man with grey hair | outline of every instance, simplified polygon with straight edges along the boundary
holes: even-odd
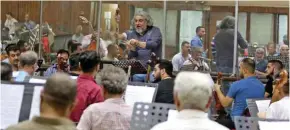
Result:
[[[151,54],[155,53],[157,57],[161,58],[162,52],[162,36],[161,32],[159,28],[155,26],[153,26],[153,20],[149,14],[147,12],[143,11],[139,11],[137,12],[136,12],[133,19],[132,20],[132,24],[133,30],[128,31],[122,34],[121,38],[125,40],[127,40],[127,45],[130,51],[129,52],[129,59],[133,59],[140,60],[143,66],[146,66],[147,61],[150,60]],[[138,74],[133,76],[133,80],[136,81],[144,81],[146,75]]]
[[[195,129],[216,130],[227,130],[227,128],[209,119],[206,112],[210,107],[213,89],[213,84],[209,84],[213,80],[206,74],[198,72],[182,72],[177,75],[175,80],[174,91],[174,99],[177,110],[179,111],[177,115],[174,120],[170,120],[166,122],[157,125],[151,130],[184,130]]]
[[[77,127],[78,130],[128,130],[130,126],[131,116],[132,112],[132,108],[123,101],[122,96],[125,91],[128,82],[126,73],[123,69],[112,66],[108,66],[99,73],[97,77],[97,82],[103,86],[103,93],[105,101],[101,103],[96,103],[89,106],[84,112]]]
[[[210,69],[208,65],[202,58],[203,48],[199,47],[191,47],[191,58],[190,58],[186,61],[183,63],[183,68],[182,66],[181,70],[187,70],[204,71],[209,71]]]
[[[289,49],[288,45],[281,45],[280,48],[280,52],[279,56],[281,56],[288,57],[289,55]]]
[[[255,57],[256,69],[255,67],[256,71],[255,70],[256,74],[261,75],[261,74],[263,75],[266,71],[268,61],[265,59],[264,60],[265,52],[263,48],[257,48],[255,53]]]
[[[77,94],[76,81],[71,79],[67,74],[61,73],[55,73],[50,77],[48,78],[40,95],[40,116],[36,116],[29,120],[22,122],[19,124],[12,126],[9,127],[5,130],[62,130],[76,130],[75,125],[72,121],[68,119],[68,117],[72,110],[74,106],[76,94]]]
[[[33,76],[34,72],[38,69],[37,61],[38,59],[37,54],[33,51],[26,51],[28,52],[21,53],[21,54],[19,58],[19,72],[16,78],[15,79],[16,82],[20,82],[24,81],[25,77],[28,76]]]

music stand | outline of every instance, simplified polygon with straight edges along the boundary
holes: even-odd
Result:
[[[234,121],[236,129],[237,130],[259,130],[259,126],[258,121],[268,121],[270,122],[281,121],[285,122],[283,121],[287,121],[289,120],[284,120],[268,119],[263,119],[255,117],[248,117],[236,116],[238,117],[234,117]]]
[[[256,103],[256,101],[261,100],[270,100],[268,99],[263,98],[259,98],[257,99],[246,99],[247,106],[249,110],[251,117],[257,117],[257,113],[259,112],[258,107]]]
[[[122,61],[113,61],[112,64],[117,67],[119,67],[125,70],[125,72],[129,72],[128,71],[129,66],[131,66],[131,75],[138,74],[146,74],[147,72],[146,68],[142,65],[140,61],[126,60]]]

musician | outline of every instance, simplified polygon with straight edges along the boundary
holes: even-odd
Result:
[[[173,92],[174,80],[172,75],[173,67],[172,63],[170,61],[166,60],[160,60],[159,63],[156,64],[154,68],[153,74],[156,84],[158,81],[158,88],[155,100],[155,102],[160,103],[168,103],[172,104],[174,103],[173,96]]]
[[[193,70],[205,71],[209,71],[210,69],[208,65],[202,58],[203,49],[199,47],[192,47],[191,50],[191,56],[192,56],[191,58],[184,62],[182,69],[187,68],[193,68]]]
[[[29,13],[27,13],[26,12],[25,17],[24,25],[27,30],[32,30],[35,26],[36,25],[35,22],[29,19]]]
[[[44,76],[48,77],[52,75],[57,72],[69,72],[69,64],[68,66],[69,52],[67,50],[61,49],[57,52],[57,62],[58,63],[54,64],[45,71]]]
[[[153,26],[153,20],[150,15],[146,12],[142,11],[138,11],[134,16],[132,20],[132,25],[134,29],[130,31],[128,31],[122,34],[122,38],[128,40],[127,45],[132,46],[130,49],[129,54],[129,59],[135,58],[136,60],[140,60],[143,65],[146,66],[146,62],[151,59],[150,58],[152,52],[154,52],[155,53],[157,57],[161,57],[162,51],[162,36],[159,28],[155,26]]]
[[[25,41],[24,40],[19,40],[17,43],[18,48],[19,47],[21,53],[31,50],[31,46]]]
[[[1,81],[11,81],[12,79],[12,73],[13,75],[12,70],[12,66],[10,64],[3,62],[1,62]]]
[[[70,70],[69,74],[72,76],[79,76],[81,73],[81,69],[79,65],[79,59],[80,53],[74,53],[70,56],[69,60]]]
[[[12,14],[13,13],[9,12],[7,13],[6,14],[6,20],[4,24],[4,26],[8,28],[9,30],[9,34],[14,34],[15,33],[16,23],[18,23],[18,22],[15,18],[14,19]]]
[[[20,51],[19,47],[15,44],[9,44],[5,49],[8,56],[9,57],[1,62],[3,62],[11,64],[12,66],[13,71],[18,71],[18,67],[19,59],[18,59],[20,55]]]
[[[26,51],[28,52],[21,53],[21,54],[19,58],[19,69],[18,74],[15,79],[16,82],[23,82],[26,76],[33,76],[35,71],[38,69],[37,61],[38,59],[37,54],[33,51]]]
[[[266,112],[260,112],[257,114],[259,118],[268,118],[273,119],[288,120],[290,119],[289,114],[290,116],[290,106],[289,89],[289,82],[284,85],[283,86],[282,91],[279,92],[280,97],[279,101],[276,102],[271,104],[269,108],[268,108]]]
[[[264,75],[268,80],[265,86],[265,98],[271,98],[273,94],[273,88],[274,74],[274,70],[276,62],[275,60],[270,60],[267,65],[266,72]]]
[[[219,26],[220,28],[219,32],[217,33],[215,37],[216,53],[216,59],[217,71],[220,72],[227,73],[231,73],[233,69],[234,49],[234,34],[235,22],[235,18],[231,16],[226,16],[222,21]],[[246,42],[239,32],[238,31],[237,38],[237,44],[243,49],[247,48],[247,46],[248,46]]]
[[[267,66],[267,62],[269,62],[265,59],[264,58],[265,52],[264,54],[264,49],[262,48],[257,48],[255,54],[255,60],[254,58],[256,65],[256,73],[259,74],[265,73],[266,68]]]
[[[206,33],[205,32],[205,28],[201,26],[198,26],[196,29],[196,36],[192,38],[194,39],[191,40],[191,47],[198,47],[203,48],[203,42],[202,38]]]
[[[268,52],[267,56],[277,56],[278,54],[276,52],[276,44],[273,42],[269,42],[267,45],[267,54]]]
[[[108,52],[107,57],[106,55],[103,59],[102,57],[102,60],[109,61],[120,61],[118,60],[119,50],[119,46],[116,44],[113,43],[109,45],[108,46],[107,48]]]
[[[183,41],[181,45],[181,52],[176,54],[172,59],[173,68],[173,72],[174,70],[175,72],[180,70],[180,69],[183,65],[183,63],[189,59],[190,57],[191,59],[191,55],[189,54],[190,48],[190,43],[186,41]]]
[[[83,51],[82,46],[82,44],[80,43],[75,42],[77,41],[69,40],[68,44],[68,48],[71,54],[76,53],[81,53]]]
[[[289,55],[289,49],[288,45],[281,45],[280,48],[280,54],[277,56],[281,56],[288,57]]]
[[[38,111],[40,112],[39,116],[35,116],[30,120],[24,121],[20,123],[15,125],[10,126],[5,130],[75,130],[75,123],[68,119],[68,117],[74,107],[76,100],[75,98],[77,94],[76,82],[69,77],[68,75],[61,73],[57,73],[47,79],[43,89],[42,90],[39,99],[39,109]]]
[[[226,97],[222,92],[220,87],[222,86],[215,84],[215,90],[220,101],[222,106],[224,107],[228,107],[229,106],[234,102],[233,108],[231,110],[231,115],[230,113],[231,118],[227,119],[223,119],[216,121],[223,125],[229,128],[230,129],[234,129],[234,124],[233,120],[232,120],[234,116],[242,116],[242,115],[245,110],[247,106],[246,101],[246,99],[257,98],[264,98],[265,89],[263,83],[262,85],[261,81],[256,78],[255,73],[255,61],[249,58],[244,58],[240,64],[240,77],[244,79],[242,79],[233,83],[230,87],[229,91]]]
[[[76,28],[75,34],[72,36],[72,40],[76,42],[77,43],[81,43],[84,36],[82,33],[82,29],[83,30],[81,25],[78,25]]]

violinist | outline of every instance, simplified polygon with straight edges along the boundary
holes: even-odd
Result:
[[[107,57],[106,55],[103,59],[102,57],[102,60],[109,61],[120,61],[118,60],[119,50],[119,46],[118,45],[113,43],[113,44],[108,45],[107,49],[108,51]]]
[[[192,47],[191,50],[191,58],[190,58],[186,61],[183,63],[183,67],[180,69],[183,70],[185,68],[193,68],[193,70],[198,71],[196,70],[201,71],[209,71],[210,69],[208,65],[202,58],[203,49],[199,47]]]
[[[215,84],[215,90],[220,101],[222,106],[225,107],[231,106],[231,105],[234,101],[234,104],[232,108],[231,107],[231,112],[230,116],[232,116],[225,119],[221,119],[217,120],[217,122],[229,128],[230,129],[234,129],[234,125],[233,118],[235,116],[242,116],[242,115],[246,109],[247,105],[246,103],[246,99],[253,98],[264,98],[264,95],[265,91],[264,86],[261,81],[256,78],[255,73],[255,61],[249,58],[244,58],[240,64],[240,68],[239,70],[240,76],[242,79],[233,83],[230,87],[229,91],[226,96],[223,94],[220,88],[221,86],[217,84]]]

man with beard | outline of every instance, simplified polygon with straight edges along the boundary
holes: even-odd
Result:
[[[48,77],[52,75],[57,72],[68,72],[69,70],[69,66],[68,68],[69,64],[68,66],[69,52],[67,50],[61,49],[57,52],[57,63],[52,65],[52,66],[48,68],[44,74],[44,76]]]
[[[130,49],[128,57],[131,59],[140,60],[140,61],[145,68],[148,60],[150,60],[150,57],[152,53],[156,53],[156,57],[161,57],[162,53],[162,35],[159,28],[155,26],[153,26],[153,20],[150,15],[146,12],[142,11],[140,11],[135,14],[133,19],[132,20],[132,27],[135,29],[126,32],[122,34],[122,35],[118,37],[124,40],[127,40],[127,45]],[[146,74],[137,74],[133,76],[133,80],[135,81],[139,81],[141,82],[145,80]]]
[[[242,115],[245,110],[247,106],[246,101],[246,99],[257,98],[264,98],[265,89],[263,84],[257,78],[255,75],[255,61],[249,58],[244,58],[240,64],[240,75],[242,79],[233,83],[230,87],[229,91],[225,97],[220,88],[220,85],[216,84],[215,85],[215,90],[217,93],[219,99],[223,107],[227,107],[231,105],[233,101],[235,103],[234,104],[231,110],[231,118],[227,119],[221,119],[216,121],[230,129],[234,129],[234,125],[233,118],[235,116],[242,116]]]
[[[153,75],[155,79],[155,82],[158,82],[158,88],[155,100],[155,102],[162,103],[168,103],[173,104],[174,102],[173,98],[173,94],[174,80],[172,76],[173,66],[171,62],[167,60],[160,60],[159,63],[156,64],[154,68]]]
[[[265,52],[264,54],[264,49],[262,48],[257,48],[255,54],[255,59],[254,59],[256,63],[256,74],[260,74],[265,73],[267,66],[267,62],[269,62],[265,59],[264,58]]]
[[[12,66],[13,71],[18,71],[18,65],[19,61],[20,51],[19,47],[15,44],[10,44],[5,48],[7,49],[5,49],[8,56],[9,57],[1,62],[3,62],[11,64]]]

